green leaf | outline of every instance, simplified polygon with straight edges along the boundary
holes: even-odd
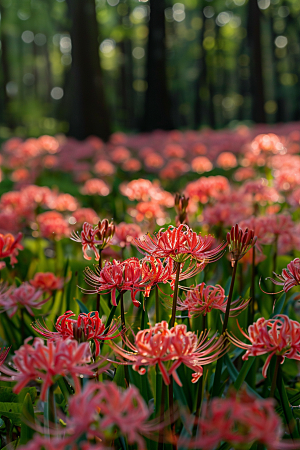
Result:
[[[34,412],[34,411],[30,395],[31,394],[27,393],[23,404],[22,411],[21,420],[22,418],[21,429],[21,433],[20,444],[23,445],[27,444],[33,437],[35,430],[32,429],[27,423],[29,422],[33,424],[35,423]]]
[[[242,367],[239,373],[237,378],[234,383],[234,386],[237,391],[241,386],[243,383],[247,375],[255,360],[255,358],[254,357],[250,357],[247,361],[244,362]]]
[[[228,354],[225,354],[224,357],[224,361],[228,369],[229,374],[233,381],[235,383],[238,378],[239,374],[239,373],[233,364]],[[249,391],[250,392],[254,395],[259,398],[263,398],[260,395],[245,382]]]
[[[286,297],[286,293],[282,293],[282,294],[277,301],[275,306],[273,314],[270,316],[272,317],[278,314],[281,314],[285,303]]]
[[[9,418],[15,425],[20,426],[21,424],[21,420],[22,404],[17,403],[1,402],[0,403],[0,416],[3,416]]]
[[[298,439],[299,435],[296,422],[292,412],[287,394],[283,380],[282,375],[281,367],[279,367],[277,379],[277,387],[279,392],[280,400],[281,405],[283,410],[283,413],[291,435],[293,439]]]
[[[12,388],[8,387],[1,386],[0,389],[0,396],[1,402],[6,403],[6,402],[13,403],[21,403],[23,402],[26,395],[29,394],[31,398],[32,403],[36,400],[37,396],[37,393],[36,388],[32,387],[27,388],[23,388],[20,394],[16,394],[14,393]]]
[[[17,277],[15,277],[15,279],[16,287],[20,287],[22,283],[22,281]]]
[[[18,441],[18,439],[8,444],[4,447],[3,446],[1,450],[15,450],[18,444],[19,439]]]
[[[86,306],[78,299],[76,299],[76,301],[80,308],[80,312],[83,313],[89,314],[88,313],[90,312]]]

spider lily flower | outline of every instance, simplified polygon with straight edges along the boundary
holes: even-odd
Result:
[[[173,290],[174,286],[176,277],[176,273],[178,265],[172,258],[166,258],[163,262],[159,258],[155,258],[151,256],[147,256],[141,260],[143,274],[143,278],[147,284],[144,293],[145,297],[148,297],[152,288],[156,285],[169,282]],[[197,262],[189,261],[187,265],[182,265],[180,268],[179,281],[181,281],[192,277],[196,275],[200,272],[205,268],[206,264]]]
[[[299,322],[289,319],[289,317],[285,315],[277,315],[270,319],[260,318],[253,324],[248,327],[248,335],[239,327],[240,330],[244,337],[250,341],[250,344],[244,343],[234,336],[228,333],[229,338],[234,345],[247,350],[242,359],[247,361],[249,356],[258,356],[266,354],[269,354],[263,367],[262,375],[266,378],[267,376],[267,372],[271,359],[273,355],[282,356],[281,365],[286,358],[300,361],[300,326]]]
[[[53,291],[60,290],[62,289],[66,280],[65,279],[61,277],[57,277],[51,272],[39,272],[34,275],[34,279],[30,280],[30,284],[36,288],[41,290],[44,292],[52,293]]]
[[[52,332],[38,320],[32,325],[32,328],[43,336],[48,339],[74,339],[80,342],[94,341],[95,345],[95,356],[99,356],[100,352],[100,341],[112,339],[119,336],[118,329],[118,324],[111,324],[107,329],[99,316],[98,310],[87,314],[85,313],[80,313],[77,319],[72,319],[75,315],[72,311],[68,311],[59,317],[58,318],[55,325],[56,331]]]
[[[215,239],[210,235],[204,236],[199,235],[191,230],[186,224],[181,224],[177,227],[169,226],[167,230],[161,229],[156,235],[152,236],[149,234],[137,239],[133,239],[133,242],[143,254],[145,253],[157,258],[170,258],[179,263],[183,263],[191,258],[201,262],[212,262],[217,260],[222,256],[223,251],[227,244],[221,244],[217,247],[209,251]]]
[[[232,268],[247,252],[247,251],[255,245],[257,238],[258,237],[254,235],[254,231],[247,228],[243,231],[238,224],[232,227],[230,232],[227,233],[227,241],[231,260]]]
[[[259,399],[242,390],[240,393],[231,392],[229,398],[214,398],[209,402],[203,404],[201,416],[196,421],[196,425],[198,426],[197,433],[194,437],[181,437],[178,442],[178,447],[182,448],[210,450],[216,449],[224,441],[229,444],[231,448],[250,448],[251,444],[256,443],[260,443],[270,450],[277,450],[294,449],[298,448],[299,443],[291,443],[291,441],[281,440],[283,433],[283,428],[280,416],[276,414],[275,409],[274,400],[270,398],[266,399]],[[191,424],[195,424],[195,416],[191,416],[188,420]]]
[[[273,272],[277,279],[268,278],[266,278],[271,280],[275,285],[283,286],[283,288],[281,292],[283,291],[287,293],[289,290],[298,285],[300,285],[300,258],[296,258],[290,262],[287,266],[287,268],[282,270],[282,273],[283,274],[279,275],[274,272]]]
[[[46,397],[46,393],[48,388],[55,383],[57,376],[62,376],[71,375],[74,382],[75,391],[80,391],[80,384],[78,376],[83,375],[90,377],[94,377],[93,369],[99,366],[99,362],[88,365],[92,360],[92,357],[89,344],[87,342],[79,344],[76,340],[69,340],[47,341],[46,346],[42,338],[35,338],[32,345],[28,344],[32,338],[30,337],[25,340],[23,345],[16,351],[12,359],[16,370],[9,368],[4,365],[1,366],[0,371],[8,376],[5,377],[1,376],[0,379],[6,381],[16,381],[17,383],[14,387],[14,392],[18,394],[31,380],[42,379],[43,384],[41,392],[41,400],[44,401]]]
[[[91,257],[87,255],[87,250],[90,248],[94,253],[96,261],[99,261],[100,257],[99,251],[103,250],[110,242],[114,235],[115,227],[113,223],[108,221],[106,218],[101,221],[99,221],[98,225],[94,226],[86,222],[84,223],[80,236],[74,231],[71,235],[71,240],[78,242],[82,244],[83,255],[86,260],[91,260]]]
[[[133,345],[127,337],[123,338],[125,343],[129,349],[128,351],[113,343],[110,344],[113,349],[124,360],[120,363],[128,364],[132,364],[133,369],[142,375],[146,373],[145,366],[151,366],[158,365],[163,377],[165,384],[170,384],[170,375],[173,375],[174,379],[178,385],[183,386],[176,372],[176,370],[182,363],[196,372],[192,376],[192,382],[197,382],[203,373],[203,365],[209,364],[217,359],[225,353],[227,349],[223,344],[223,338],[216,339],[216,335],[211,339],[207,341],[208,333],[202,333],[199,339],[194,332],[187,332],[186,325],[177,325],[169,330],[167,321],[163,321],[147,329],[139,331],[135,337],[135,342]],[[164,365],[168,363],[169,369]]]
[[[0,293],[0,312],[6,312],[10,318],[21,308],[25,308],[30,315],[35,316],[31,308],[41,309],[41,306],[47,302],[50,297],[42,300],[39,300],[43,293],[43,291],[33,286],[28,282],[24,282],[19,287],[15,287],[11,286],[6,291],[4,285]]]
[[[175,272],[173,260],[169,258],[163,262],[159,259],[151,256],[147,256],[141,260],[142,268],[142,276],[146,283],[145,289],[144,293],[145,297],[149,297],[151,289],[155,286],[161,283],[165,284],[171,281],[173,276]]]
[[[13,266],[18,262],[16,258],[17,255],[19,250],[23,250],[23,246],[19,243],[22,238],[22,233],[18,233],[17,237],[15,238],[12,234],[8,233],[9,234],[4,234],[0,233],[0,258],[3,258],[10,257],[10,264]]]
[[[197,317],[201,315],[205,315],[215,309],[217,309],[225,313],[227,305],[228,299],[223,288],[219,285],[214,286],[206,284],[203,282],[188,292],[184,301],[178,298],[177,303],[177,309],[183,311],[188,309],[188,317]],[[230,317],[234,317],[247,307],[251,299],[246,300],[244,299],[238,299],[231,303],[230,312]]]
[[[36,433],[33,438],[26,445],[18,447],[18,450],[80,450],[113,450],[112,447],[109,447],[100,442],[96,444],[92,444],[88,441],[80,441],[79,443],[75,442],[70,443],[66,438],[54,437],[49,438],[49,436],[42,436]]]
[[[111,243],[113,245],[118,245],[122,248],[126,248],[125,247],[130,245],[133,238],[136,238],[142,235],[142,232],[140,226],[136,224],[130,223],[121,222],[116,226],[115,233],[113,239]]]
[[[64,435],[64,439],[67,444],[73,444],[77,439],[81,440],[83,436],[100,440],[104,450],[108,450],[109,444],[119,436],[126,437],[129,444],[132,445],[137,444],[137,449],[144,450],[146,447],[143,436],[153,440],[153,434],[164,427],[166,423],[159,423],[158,419],[149,420],[154,410],[146,404],[139,391],[135,386],[131,385],[125,391],[114,383],[106,381],[101,383],[97,382],[88,382],[81,391],[77,393],[69,399],[68,416],[65,420],[66,426],[60,430],[49,430],[56,436],[59,432]],[[90,450],[95,450],[92,446]]]
[[[95,267],[95,273],[88,267],[84,269],[86,283],[94,287],[93,291],[86,291],[89,293],[98,293],[103,294],[111,292],[111,298],[113,306],[117,306],[116,297],[116,291],[123,292],[129,290],[131,293],[131,298],[133,303],[136,307],[140,307],[140,302],[135,297],[137,292],[143,290],[149,284],[148,280],[143,278],[141,263],[137,258],[132,257],[122,262],[114,260],[112,263],[106,262],[103,268]]]

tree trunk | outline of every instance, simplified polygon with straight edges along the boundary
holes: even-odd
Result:
[[[95,135],[105,140],[110,136],[110,123],[108,109],[105,101],[104,92],[102,71],[100,65],[98,35],[98,26],[96,18],[95,0],[68,0],[68,4],[71,22],[72,58],[71,70],[69,76],[70,82],[66,100],[67,104],[67,117],[70,124],[69,135],[79,139],[83,139],[90,135]]]
[[[164,0],[150,0],[150,12],[149,31],[147,51],[147,78],[148,88],[146,92],[144,116],[142,126],[142,131],[151,131],[155,129],[163,129],[168,130],[173,128],[173,121],[171,115],[171,103],[167,85],[166,72],[166,57],[165,34],[165,15],[164,17],[165,4]]]
[[[250,50],[251,85],[252,105],[252,119],[258,123],[266,123],[266,116],[264,108],[265,98],[264,94],[263,75],[262,59],[261,34],[260,11],[258,5],[257,0],[249,0],[248,15],[248,35]]]

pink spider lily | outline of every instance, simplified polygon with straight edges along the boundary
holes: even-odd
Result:
[[[148,297],[152,288],[157,285],[161,283],[165,284],[169,282],[173,290],[176,276],[177,264],[172,258],[167,258],[162,261],[158,258],[155,258],[151,256],[147,256],[141,260],[143,275],[143,279],[146,284],[144,293],[145,297]],[[182,265],[180,268],[179,281],[181,281],[192,277],[196,275],[200,272],[205,268],[206,264],[197,262],[189,261],[187,265]]]
[[[273,399],[259,399],[242,390],[240,393],[231,392],[229,398],[215,398],[203,405],[201,416],[196,421],[198,427],[197,434],[193,437],[183,437],[179,439],[178,446],[193,449],[213,450],[219,446],[224,441],[229,444],[233,448],[248,448],[255,442],[262,444],[271,450],[287,449],[298,448],[298,444],[280,440],[283,433],[282,423],[279,415],[276,414]],[[195,420],[195,416],[191,416],[188,420],[191,424],[195,424]]]
[[[94,287],[93,291],[86,291],[89,293],[107,293],[111,292],[111,300],[113,305],[117,307],[116,296],[116,291],[123,292],[129,290],[131,293],[131,298],[133,303],[136,307],[140,307],[140,302],[135,297],[137,292],[142,290],[149,284],[149,280],[143,279],[142,268],[140,262],[137,258],[130,258],[122,262],[114,260],[112,263],[106,262],[103,268],[95,267],[95,273],[88,267],[84,270],[86,283]]]
[[[287,292],[294,287],[300,284],[300,258],[296,258],[290,262],[287,266],[287,268],[282,270],[282,274],[280,275],[279,275],[274,272],[274,274],[278,279],[278,280],[270,278],[268,278],[276,285],[284,286],[283,287],[282,291]]]
[[[108,447],[102,443],[92,444],[87,441],[81,441],[78,443],[74,442],[70,443],[68,439],[56,437],[49,438],[49,436],[42,436],[36,433],[33,438],[26,445],[18,447],[19,450],[73,450],[113,450],[112,447]]]
[[[147,406],[138,389],[132,385],[125,390],[116,385],[114,382],[105,381],[101,383],[97,382],[88,382],[81,391],[70,397],[68,408],[68,417],[64,419],[66,426],[60,429],[58,428],[49,430],[55,441],[58,434],[63,435],[65,444],[68,445],[73,444],[77,439],[81,440],[83,436],[93,439],[100,440],[104,450],[108,447],[112,440],[115,440],[119,435],[127,438],[129,444],[137,444],[137,448],[141,450],[145,450],[146,446],[143,436],[153,440],[154,433],[165,427],[166,423],[159,423],[158,419],[150,420],[149,419],[154,410]],[[35,425],[35,429],[40,432],[44,431],[41,426]],[[94,450],[92,446],[90,450]]]
[[[64,376],[71,375],[74,382],[75,391],[79,392],[80,386],[79,375],[85,375],[89,377],[94,377],[93,369],[99,366],[99,362],[88,365],[92,359],[90,348],[88,343],[79,343],[74,340],[69,340],[47,341],[46,346],[42,338],[35,338],[32,345],[28,344],[32,338],[30,337],[25,340],[23,345],[16,352],[12,359],[16,370],[7,367],[2,364],[0,371],[6,375],[6,377],[0,376],[3,381],[16,381],[17,383],[14,387],[14,392],[19,393],[31,380],[41,379],[43,383],[41,394],[41,400],[44,401],[46,397],[46,393],[48,388],[53,385],[58,375]]]
[[[124,364],[132,364],[133,369],[142,375],[146,373],[145,366],[151,366],[158,365],[163,377],[165,384],[170,384],[170,375],[173,375],[174,379],[178,385],[183,386],[176,372],[176,370],[182,363],[196,372],[192,376],[192,382],[197,382],[202,375],[203,371],[202,365],[208,364],[219,358],[227,349],[223,344],[223,338],[215,339],[216,335],[205,343],[209,333],[202,333],[199,339],[196,334],[192,332],[186,332],[186,325],[177,325],[169,330],[167,322],[163,321],[154,326],[144,330],[139,331],[135,337],[135,342],[133,345],[126,336],[124,341],[129,349],[129,352],[115,344],[110,344],[115,352],[125,360]],[[164,364],[170,361],[174,363],[167,369]]]
[[[58,318],[55,325],[56,331],[52,332],[46,327],[45,327],[37,320],[32,326],[33,329],[48,339],[74,339],[80,342],[94,341],[95,345],[95,356],[100,355],[100,341],[112,339],[118,337],[122,333],[117,333],[118,329],[118,324],[112,324],[107,328],[99,316],[98,310],[87,314],[85,313],[80,313],[77,319],[72,319],[75,315],[72,311],[68,311],[59,317]]]
[[[182,263],[191,258],[201,262],[212,262],[217,260],[222,256],[223,251],[227,244],[221,244],[213,250],[209,250],[214,242],[214,238],[210,235],[204,236],[199,235],[191,230],[186,224],[181,224],[177,227],[169,226],[167,230],[161,229],[156,235],[152,236],[150,234],[146,235],[141,238],[133,239],[133,242],[143,254],[145,253],[157,258],[172,258],[175,262]]]
[[[2,289],[0,296],[0,312],[6,312],[10,318],[21,308],[25,308],[30,315],[34,316],[32,308],[38,309],[49,300],[49,296],[45,299],[39,301],[39,300],[43,293],[43,291],[38,289],[27,282],[23,282],[19,287],[11,287],[6,290]]]
[[[173,260],[169,258],[164,262],[157,258],[151,256],[147,256],[141,260],[142,270],[142,275],[143,279],[147,282],[144,293],[145,297],[149,297],[151,289],[161,283],[165,284],[171,280],[175,272]]]
[[[227,240],[232,266],[246,254],[248,250],[254,246],[256,242],[257,238],[254,234],[254,231],[247,228],[243,231],[237,224],[232,227],[230,232],[227,233]]]
[[[91,260],[91,257],[87,255],[87,250],[90,248],[94,253],[96,261],[99,261],[100,258],[99,249],[102,250],[107,246],[113,237],[115,229],[114,224],[105,219],[98,223],[95,227],[87,222],[84,223],[80,236],[74,231],[71,235],[71,240],[78,242],[82,244],[83,255],[86,260]]]
[[[240,330],[244,337],[250,341],[250,344],[246,344],[235,337],[229,334],[229,338],[234,345],[247,350],[242,359],[247,361],[249,356],[258,356],[270,353],[269,354],[263,367],[262,375],[266,378],[267,376],[267,372],[272,356],[277,355],[282,357],[281,364],[283,364],[285,358],[294,359],[300,361],[300,324],[296,321],[289,319],[289,317],[285,315],[277,315],[270,319],[260,318],[253,324],[248,327],[249,336],[239,327]]]
[[[206,284],[203,282],[188,292],[184,301],[178,298],[177,303],[177,310],[182,310],[180,311],[188,310],[188,317],[197,317],[201,315],[205,315],[215,309],[217,309],[225,313],[228,299],[223,288],[219,285],[214,286]],[[231,303],[230,316],[234,317],[247,307],[251,299],[246,300],[242,299],[238,299]]]
[[[60,290],[62,289],[66,280],[65,279],[61,277],[57,277],[51,272],[39,272],[34,275],[34,279],[30,280],[30,284],[36,288],[36,289],[40,289],[44,292],[52,293],[53,291]]]
[[[22,238],[22,233],[18,233],[17,237],[15,238],[12,234],[8,233],[9,234],[4,234],[0,233],[0,258],[3,258],[10,257],[10,264],[13,266],[18,262],[16,258],[18,254],[18,250],[23,250],[23,246],[19,243]]]

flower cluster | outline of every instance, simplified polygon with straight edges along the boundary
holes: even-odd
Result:
[[[247,360],[249,356],[257,356],[267,354],[269,354],[263,367],[262,375],[266,378],[269,365],[273,355],[281,356],[281,363],[283,363],[286,358],[291,359],[300,360],[300,326],[299,322],[292,320],[286,315],[278,315],[271,319],[259,318],[254,324],[249,326],[248,331],[249,335],[240,329],[240,330],[244,337],[250,341],[250,344],[245,343],[237,339],[236,337],[229,334],[230,340],[237,346],[247,350],[242,360]]]
[[[167,322],[163,321],[147,329],[139,331],[135,337],[135,344],[131,343],[127,337],[124,341],[130,350],[128,351],[115,344],[112,344],[114,351],[124,359],[125,363],[132,364],[133,369],[142,375],[146,372],[145,366],[153,366],[157,364],[162,374],[165,384],[170,384],[171,374],[178,385],[183,386],[176,372],[179,366],[183,364],[195,371],[192,376],[192,383],[197,382],[203,373],[203,365],[209,364],[219,358],[227,349],[224,347],[222,338],[216,339],[216,334],[208,341],[208,333],[202,333],[199,339],[196,334],[192,332],[188,332],[185,325],[177,325],[169,329]],[[168,370],[164,365],[170,362]]]
[[[210,285],[207,285],[203,282],[191,290],[188,291],[185,300],[177,299],[177,309],[183,311],[188,310],[188,317],[197,317],[200,315],[205,315],[215,309],[217,309],[225,313],[228,299],[223,288],[219,285],[214,286]],[[248,306],[250,299],[246,300],[242,299],[238,299],[231,303],[230,312],[230,316],[233,317]]]
[[[87,313],[80,313],[77,319],[72,319],[75,315],[72,311],[68,311],[58,318],[55,325],[56,331],[52,332],[38,320],[32,325],[33,329],[48,339],[53,339],[57,340],[62,339],[74,339],[79,342],[84,342],[93,341],[95,344],[95,357],[100,355],[100,341],[108,340],[119,336],[117,323],[112,324],[107,328],[99,316],[98,311]]]
[[[17,383],[14,387],[14,392],[19,393],[31,380],[41,379],[43,384],[40,396],[41,400],[45,400],[47,390],[55,381],[58,375],[64,376],[71,375],[74,383],[75,391],[80,392],[80,382],[77,376],[82,375],[90,377],[94,377],[93,369],[95,369],[99,363],[87,365],[92,359],[90,348],[88,343],[79,343],[75,340],[67,340],[47,341],[46,346],[42,338],[35,338],[31,346],[28,342],[33,338],[27,338],[22,346],[17,350],[12,358],[15,370],[2,365],[0,371],[8,376],[5,377],[1,376],[0,379],[7,381],[16,381]]]

